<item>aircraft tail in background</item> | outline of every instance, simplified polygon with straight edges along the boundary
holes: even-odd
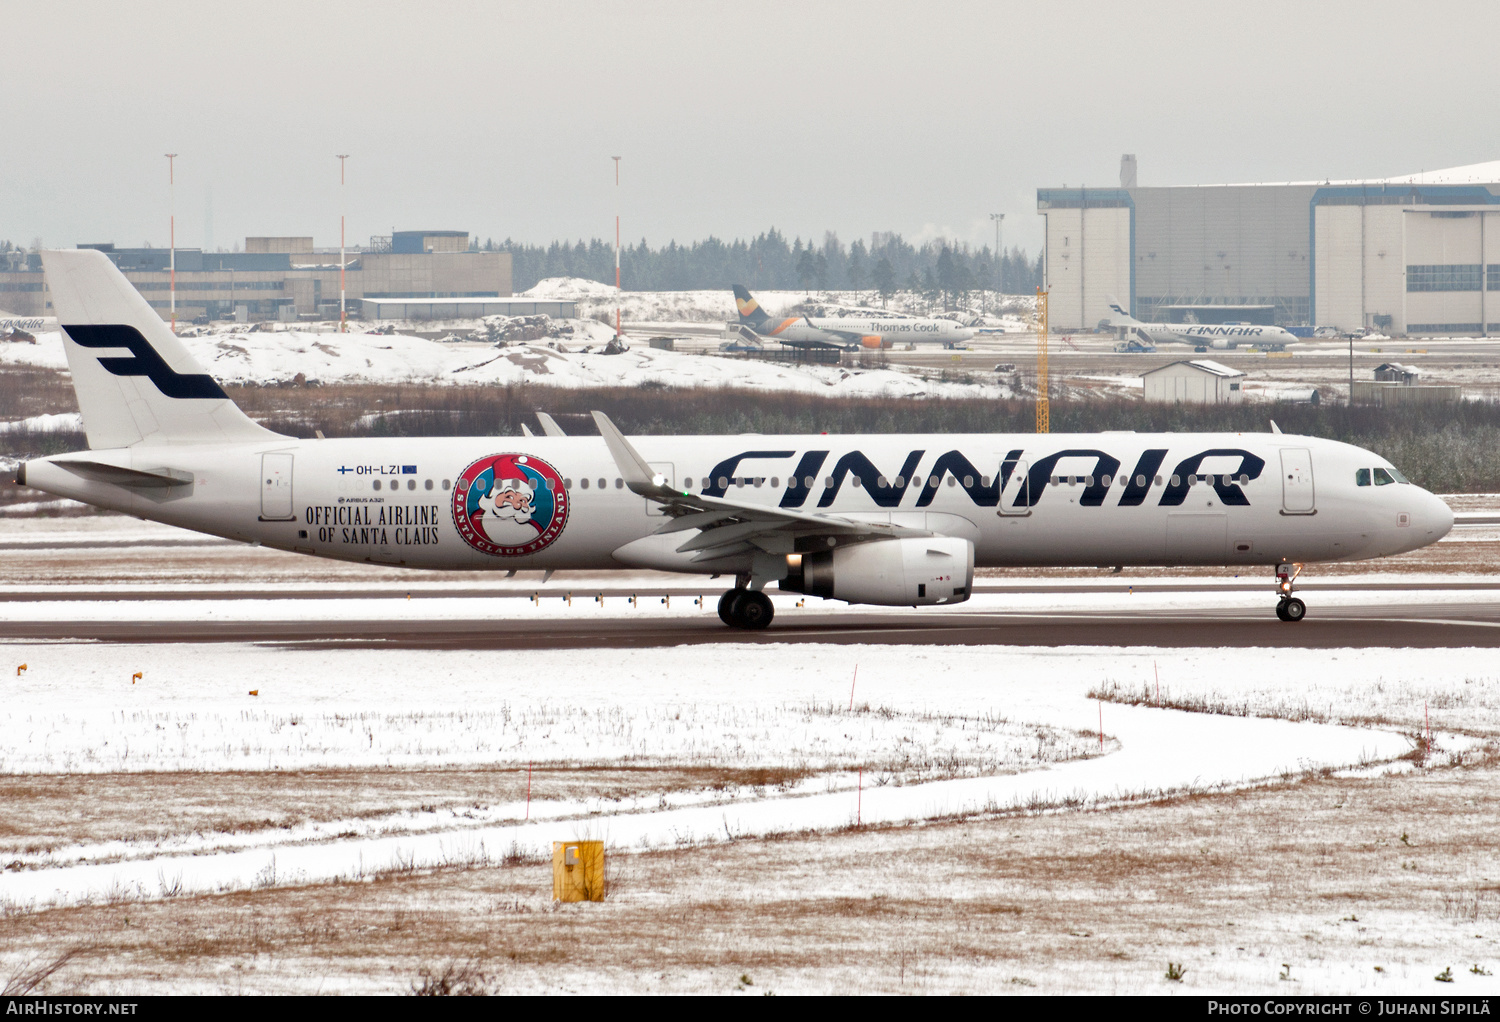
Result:
[[[733,290],[739,315],[739,321],[741,325],[756,328],[767,321],[769,317],[746,288],[740,285],[734,285]]]
[[[1140,326],[1144,324],[1131,316],[1127,309],[1122,305],[1116,297],[1109,295],[1108,307],[1111,313],[1110,322],[1112,326]]]

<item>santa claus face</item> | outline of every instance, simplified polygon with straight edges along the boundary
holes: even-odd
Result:
[[[534,539],[538,531],[531,521],[535,513],[532,488],[526,481],[518,479],[503,479],[496,481],[489,494],[479,499],[482,515],[478,524],[490,541],[502,547]]]
[[[561,533],[568,519],[569,499],[562,479],[551,465],[528,455],[502,453],[475,461],[459,475],[454,488],[454,521],[463,540],[477,550],[502,557],[534,553],[551,544]]]

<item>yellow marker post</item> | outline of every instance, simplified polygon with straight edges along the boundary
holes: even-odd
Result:
[[[562,902],[603,901],[605,896],[604,845],[603,841],[572,841],[568,842],[554,842],[553,857],[554,900]]]

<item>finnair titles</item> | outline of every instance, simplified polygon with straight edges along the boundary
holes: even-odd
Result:
[[[17,482],[51,493],[196,531],[315,556],[426,569],[516,571],[654,569],[735,579],[718,603],[721,620],[737,628],[765,628],[774,617],[768,587],[850,603],[914,607],[958,604],[970,597],[976,566],[1223,565],[1265,568],[1276,586],[1278,618],[1299,621],[1307,608],[1291,591],[1303,564],[1386,556],[1424,547],[1448,533],[1454,517],[1442,500],[1405,480],[1392,464],[1370,451],[1320,438],[1269,433],[1215,434],[626,436],[597,411],[598,436],[302,439],[276,434],[247,418],[102,253],[80,249],[43,254],[90,450],[27,461]]]

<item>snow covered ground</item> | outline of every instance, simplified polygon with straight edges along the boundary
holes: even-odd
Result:
[[[496,858],[514,846],[536,855],[562,830],[605,836],[616,849],[641,849],[864,822],[898,822],[1042,805],[1089,805],[1176,791],[1239,785],[1306,770],[1388,763],[1413,747],[1407,736],[1388,730],[1098,704],[1087,692],[1107,678],[1147,678],[1153,668],[1189,678],[1211,667],[1221,686],[1249,686],[1289,653],[1127,650],[731,645],[713,647],[713,660],[736,664],[731,674],[705,669],[702,646],[640,652],[584,650],[523,653],[303,649],[230,645],[83,646],[66,643],[6,643],[0,647],[28,669],[11,683],[0,719],[0,763],[6,771],[293,770],[312,766],[482,762],[498,766],[544,761],[798,765],[824,771],[817,781],[774,792],[735,791],[694,806],[532,806],[547,825],[518,822],[523,805],[490,807],[477,818],[386,820],[379,829],[332,823],[312,830],[138,845],[52,849],[0,874],[0,898],[14,906],[104,898],[112,890],[157,898],[162,874],[191,892],[354,877],[401,862],[434,865],[473,855]],[[1433,679],[1488,670],[1473,653],[1422,655],[1302,652],[1298,665],[1327,679],[1363,677],[1378,660],[1382,671]],[[903,764],[954,762],[946,780],[940,766],[904,772]],[[863,791],[850,770],[863,766]],[[554,683],[537,686],[538,669]],[[855,711],[845,708],[855,683]]]
[[[606,355],[599,350],[613,332],[597,322],[568,320],[576,335],[559,343],[562,351],[542,343],[514,344],[499,350],[484,342],[445,343],[412,336],[356,333],[341,335],[290,330],[246,333],[221,332],[184,339],[184,343],[210,374],[225,384],[273,384],[301,377],[321,384],[384,383],[463,384],[493,386],[528,384],[572,389],[653,386],[791,391],[834,396],[962,397],[1004,397],[1011,392],[1004,384],[943,382],[933,373],[904,367],[864,368],[751,361],[706,352],[696,353],[657,350],[638,339],[624,354]],[[0,362],[66,369],[59,333],[43,334],[38,345],[0,345]],[[67,428],[57,416],[48,416],[49,425],[0,424],[0,428]]]
[[[546,278],[518,296],[544,300],[577,300],[581,317],[605,315],[612,320],[617,307],[624,321],[632,323],[722,323],[736,318],[737,312],[731,289],[656,292],[616,291],[612,286],[578,278]],[[907,315],[916,316],[951,315],[919,295],[903,290],[884,302],[875,291],[765,290],[750,288],[754,298],[770,316],[782,315],[790,310],[817,309],[819,315]],[[987,296],[983,305],[990,315],[984,316],[978,291],[963,316],[989,328],[1005,332],[1026,330],[1034,312],[1035,297],[1028,295]]]

